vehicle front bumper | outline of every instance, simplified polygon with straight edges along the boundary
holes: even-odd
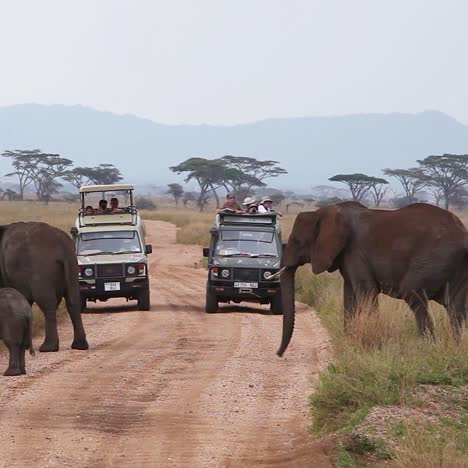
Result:
[[[280,294],[280,282],[269,282],[271,283],[262,282],[258,283],[258,288],[239,288],[234,286],[232,281],[215,281],[211,280],[208,284],[209,291],[214,294],[220,302],[237,301],[247,301],[263,303],[269,303],[274,296]]]
[[[90,280],[81,280],[79,281],[81,297],[91,300],[107,300],[108,298],[121,297],[125,297],[131,299],[137,299],[141,291],[149,287],[149,281],[147,277],[137,277],[135,278],[102,278]],[[119,283],[119,290],[105,291],[105,283]]]

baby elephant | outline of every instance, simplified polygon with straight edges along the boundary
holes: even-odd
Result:
[[[9,360],[9,366],[3,375],[10,376],[25,374],[25,350],[29,349],[31,355],[35,354],[32,342],[32,308],[24,296],[14,289],[10,288],[0,288],[0,339],[2,339],[9,350],[10,355]]]

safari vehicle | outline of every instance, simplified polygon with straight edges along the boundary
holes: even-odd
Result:
[[[133,185],[121,184],[119,185],[102,185],[84,186],[80,188],[81,205],[75,226],[70,229],[75,242],[79,271],[79,279],[82,311],[86,308],[87,301],[106,301],[110,298],[123,297],[129,300],[137,300],[139,310],[150,310],[150,294],[147,255],[152,253],[152,246],[145,244],[144,226],[133,201]],[[86,206],[97,206],[99,199],[106,199],[106,194],[125,202],[124,207],[115,212],[106,212],[102,214],[87,212]]]
[[[207,313],[217,313],[219,302],[231,302],[238,303],[245,301],[269,304],[272,314],[281,314],[281,300],[279,279],[267,279],[279,270],[280,266],[282,247],[280,226],[274,213],[264,214],[242,214],[220,213],[216,218],[215,225],[210,229],[211,237],[210,246],[203,249],[203,255],[208,258],[208,278],[206,286],[206,302],[205,309]]]

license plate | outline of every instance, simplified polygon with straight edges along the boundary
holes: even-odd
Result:
[[[234,282],[234,287],[239,288],[258,288],[258,283],[254,282]]]
[[[107,291],[119,291],[120,289],[120,283],[118,282],[108,282],[104,283],[104,290]]]

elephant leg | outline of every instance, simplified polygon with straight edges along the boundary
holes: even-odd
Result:
[[[447,302],[446,308],[454,335],[457,340],[461,337],[462,328],[464,324],[468,324],[468,302],[467,304],[468,296],[467,298],[468,292],[466,291],[462,291],[456,296]]]
[[[81,303],[71,303],[67,301],[67,309],[72,322],[74,333],[74,339],[71,346],[72,349],[85,350],[89,348],[82,320],[81,311]]]
[[[4,373],[5,376],[12,376],[21,375],[20,353],[20,349],[21,345],[18,344],[6,343],[7,347],[9,350],[9,367]]]
[[[57,308],[48,307],[41,308],[43,312],[45,320],[45,338],[43,343],[39,349],[42,352],[55,352],[59,350],[59,340],[57,328],[57,320],[56,316],[57,312]]]
[[[407,303],[414,313],[419,333],[422,335],[431,336],[429,337],[434,338],[434,327],[433,322],[429,314],[428,305],[428,300],[426,294],[423,292],[414,292],[409,295],[405,298],[405,302]]]
[[[344,284],[344,294],[343,298],[344,306],[344,327],[345,333],[350,333],[350,325],[356,314],[358,303],[357,297],[350,281],[345,279]]]

